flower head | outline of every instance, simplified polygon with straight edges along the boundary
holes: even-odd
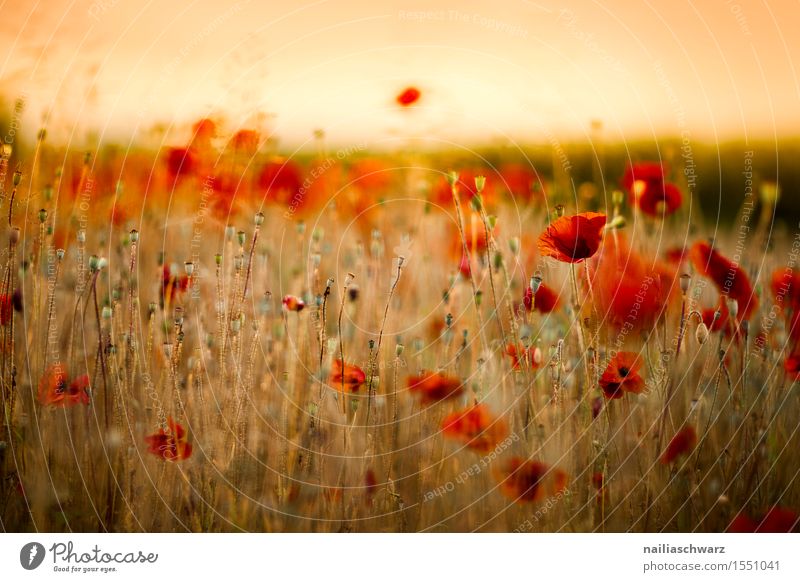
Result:
[[[758,307],[758,299],[747,275],[739,265],[727,259],[708,243],[701,241],[695,243],[690,250],[690,258],[695,267],[700,273],[713,281],[721,294],[726,295],[730,298],[736,300],[738,304],[738,319],[743,320],[748,320]]]
[[[296,296],[291,295],[287,295],[283,297],[282,303],[284,307],[287,311],[291,311],[298,312],[305,308],[305,302],[300,298]]]
[[[641,362],[639,354],[632,352],[617,352],[609,363],[606,369],[600,378],[599,383],[606,398],[611,399],[621,398],[627,392],[638,394],[642,392],[645,386],[645,381],[639,373]]]
[[[682,205],[682,196],[680,190],[675,184],[667,182],[665,178],[665,169],[662,164],[652,163],[642,163],[630,166],[623,177],[622,186],[628,191],[632,204],[636,205],[645,214],[656,217],[660,217],[674,213]]]
[[[587,212],[575,215],[560,217],[551,223],[538,239],[538,248],[542,256],[548,256],[562,262],[577,263],[593,256],[599,248],[602,238],[602,233],[608,217],[602,213]]]
[[[70,381],[65,367],[61,363],[49,365],[39,383],[38,398],[40,405],[63,408],[71,407],[77,404],[89,405],[90,401],[89,393],[90,381],[88,375],[82,375]]]
[[[567,481],[567,476],[564,471],[550,467],[544,463],[533,460],[524,460],[518,457],[512,457],[495,472],[495,476],[500,482],[500,489],[508,497],[517,502],[535,502],[543,500],[547,497],[560,493],[566,489]]]
[[[418,394],[423,403],[432,403],[458,396],[463,390],[462,382],[456,378],[449,377],[441,373],[427,373],[417,376],[412,376],[408,378],[408,386],[410,391]]]
[[[352,392],[357,392],[364,383],[366,379],[365,371],[356,366],[343,363],[341,359],[334,360],[331,375],[331,384],[340,389],[343,383],[345,388]]]
[[[442,431],[446,437],[459,441],[475,451],[485,453],[490,451],[508,436],[508,429],[505,422],[492,416],[486,405],[482,404],[476,404],[466,409],[449,415],[442,421]]]
[[[662,464],[668,464],[672,463],[678,458],[683,455],[688,455],[695,447],[697,443],[697,435],[695,429],[691,426],[687,426],[678,431],[669,443],[661,458]]]
[[[421,98],[421,94],[420,90],[415,87],[411,86],[406,88],[398,94],[396,98],[396,102],[402,107],[408,107],[412,105],[417,102]]]
[[[173,461],[184,460],[190,458],[192,451],[192,445],[188,441],[188,434],[184,428],[170,417],[168,420],[168,429],[165,431],[162,427],[154,434],[145,437],[149,452],[158,456],[165,460]]]

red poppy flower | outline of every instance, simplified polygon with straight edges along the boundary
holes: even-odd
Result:
[[[211,142],[217,135],[217,125],[212,119],[204,118],[196,122],[192,129],[191,147],[200,150],[206,150],[211,148]]]
[[[62,408],[71,407],[77,404],[89,405],[90,401],[88,390],[90,385],[89,375],[82,375],[70,382],[65,367],[61,364],[51,364],[46,370],[39,383],[38,400],[41,405]]]
[[[260,137],[258,132],[254,130],[243,129],[236,132],[231,139],[229,145],[236,153],[240,152],[249,156],[254,155],[258,149]]]
[[[462,383],[459,379],[450,377],[438,372],[436,373],[428,373],[417,376],[412,376],[408,378],[408,386],[410,391],[419,394],[422,403],[428,404],[447,399],[460,395],[464,389]]]
[[[283,306],[286,310],[291,311],[298,312],[305,308],[305,302],[301,298],[291,295],[285,295],[282,301]]]
[[[606,369],[600,378],[599,383],[606,398],[615,399],[622,398],[625,392],[640,394],[644,390],[645,382],[639,372],[641,365],[641,357],[635,352],[617,352],[609,363]]]
[[[787,323],[790,337],[796,340],[800,338],[800,273],[796,273],[792,268],[782,268],[776,270],[773,274],[771,280],[771,289],[776,301],[776,305],[782,310],[789,308],[790,310],[789,320]]]
[[[545,195],[544,184],[536,170],[527,165],[519,164],[506,164],[500,168],[499,186],[507,190],[512,197],[517,200],[528,202],[535,198],[544,199]]]
[[[631,194],[636,188],[638,182],[643,185],[663,182],[666,178],[666,169],[663,164],[655,162],[639,162],[641,163],[632,164],[628,166],[621,180],[621,186]]]
[[[192,175],[196,172],[199,165],[198,159],[195,153],[189,148],[170,148],[167,152],[165,159],[169,176],[173,181],[180,177]]]
[[[526,360],[528,366],[534,368],[538,366],[535,360],[535,355],[536,349],[533,345],[526,350],[524,348],[518,350],[514,344],[510,344],[506,346],[506,354],[511,358],[513,371],[521,369],[521,364],[520,359]]]
[[[792,353],[785,358],[784,363],[784,369],[787,375],[792,377],[797,380],[800,380],[800,352],[796,348]]]
[[[476,404],[464,410],[449,415],[442,421],[442,430],[445,436],[458,441],[478,452],[487,453],[493,449],[508,436],[508,429],[505,422],[492,416],[487,406],[483,404]]]
[[[523,300],[524,305],[527,311],[531,311],[531,308],[541,313],[550,313],[559,307],[561,302],[558,293],[543,283],[541,283],[538,288],[535,297],[535,301],[533,301],[533,294],[531,286],[527,286]]]
[[[628,332],[646,330],[651,328],[662,317],[673,298],[677,297],[677,289],[675,273],[666,265],[646,259],[631,249],[622,233],[610,237],[605,240],[602,251],[589,262],[589,276],[592,282],[592,294],[595,309],[601,322],[617,329],[624,329]]]
[[[722,295],[726,295],[738,302],[738,313],[737,317],[741,320],[748,320],[758,307],[758,301],[747,274],[736,264],[727,259],[712,247],[709,243],[700,241],[691,246],[690,255],[691,260],[698,272],[712,280]]]
[[[162,284],[160,302],[161,307],[164,308],[172,304],[178,296],[187,290],[189,286],[189,276],[185,273],[179,274],[173,272],[169,265],[165,264],[162,270]]]
[[[681,206],[682,196],[679,188],[674,184],[665,181],[665,169],[663,165],[656,163],[641,163],[629,166],[622,180],[622,185],[630,195],[631,203],[639,207],[642,212],[651,216],[662,216],[672,214]]]
[[[567,476],[565,472],[559,469],[551,468],[544,463],[532,460],[525,461],[517,457],[513,457],[495,472],[495,476],[500,483],[500,489],[508,497],[518,502],[538,502],[549,496],[555,495],[565,490],[567,483]]]
[[[800,515],[796,512],[790,509],[778,506],[774,506],[758,519],[754,519],[745,514],[741,513],[737,515],[726,530],[731,533],[789,533],[796,532],[800,526]]]
[[[594,255],[599,248],[607,218],[603,213],[587,212],[575,215],[560,217],[551,223],[538,239],[538,248],[542,256],[552,257],[561,262],[578,263]]]
[[[188,435],[184,428],[170,417],[168,420],[168,428],[166,431],[161,427],[157,433],[145,437],[145,441],[148,445],[148,451],[153,454],[160,456],[163,460],[175,461],[188,459],[191,455],[192,451],[192,445],[188,441]]]
[[[260,173],[257,180],[258,187],[263,191],[266,201],[289,206],[302,204],[304,196],[301,192],[303,185],[302,171],[296,163],[290,160],[276,159],[265,164]]]
[[[669,443],[661,458],[662,464],[669,464],[673,462],[682,455],[688,455],[695,447],[697,443],[697,435],[695,429],[691,426],[687,426],[678,431]]]
[[[464,223],[464,242],[461,238],[461,233],[456,225],[452,224],[450,231],[451,235],[451,255],[453,258],[462,257],[464,253],[463,249],[465,240],[467,249],[471,256],[476,256],[485,257],[487,246],[487,242],[486,229],[482,221],[476,215],[472,215]],[[498,232],[497,226],[491,233],[492,236],[497,236]]]
[[[666,261],[676,266],[680,266],[684,262],[688,255],[688,251],[683,247],[671,247],[666,250],[664,254]]]
[[[421,94],[420,90],[415,87],[411,86],[406,88],[396,96],[396,101],[400,106],[404,107],[408,107],[412,105],[417,102],[421,98]]]
[[[353,392],[357,392],[364,383],[366,379],[365,372],[357,366],[344,363],[339,359],[334,360],[331,375],[331,384],[340,389],[343,383],[345,388]]]

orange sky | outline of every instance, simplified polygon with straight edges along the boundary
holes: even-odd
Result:
[[[283,144],[303,144],[316,128],[324,128],[334,143],[358,143],[377,148],[399,137],[423,136],[428,145],[448,143],[552,142],[584,136],[592,119],[603,119],[609,139],[647,138],[688,132],[692,139],[767,138],[800,134],[800,81],[794,62],[800,60],[800,1],[719,0],[693,1],[570,0],[424,1],[208,2],[126,0],[6,2],[0,7],[0,77],[6,101],[25,93],[27,105],[23,120],[30,135],[37,128],[46,112],[52,110],[48,128],[55,140],[143,141],[156,122],[167,125],[169,140],[182,140],[192,119],[209,115],[224,120],[228,130],[253,125],[276,133]],[[424,94],[418,108],[400,112],[392,99],[406,85],[418,85]]]

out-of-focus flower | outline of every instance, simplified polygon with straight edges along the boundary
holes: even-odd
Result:
[[[690,454],[697,444],[697,435],[695,429],[691,426],[686,426],[677,432],[668,444],[666,449],[661,458],[662,464],[669,464],[674,462],[681,456]]]
[[[478,452],[489,452],[508,436],[508,429],[505,422],[492,416],[487,406],[483,404],[476,404],[464,410],[449,415],[442,421],[442,431],[445,436],[458,441]]]
[[[632,204],[638,206],[642,212],[650,216],[659,217],[669,215],[675,212],[682,205],[682,196],[679,188],[674,184],[667,182],[665,178],[665,169],[662,164],[652,163],[642,163],[629,166],[621,182],[623,187],[628,191]]]
[[[535,302],[533,291],[530,286],[527,287],[523,298],[523,303],[527,311],[531,311],[531,307],[535,311],[542,313],[549,313],[560,307],[561,302],[558,293],[544,283],[541,283],[535,295]]]
[[[518,457],[513,457],[507,461],[495,472],[495,476],[500,483],[500,489],[508,497],[517,502],[538,502],[550,496],[556,495],[564,491],[567,485],[567,474],[560,469],[552,468],[546,464],[535,460],[524,460]]]
[[[165,460],[176,461],[188,459],[191,455],[192,451],[192,445],[188,441],[188,434],[184,428],[170,417],[168,420],[168,431],[161,428],[154,434],[145,437],[149,452],[158,456]]]
[[[296,296],[291,295],[287,295],[282,298],[282,303],[284,307],[287,311],[299,312],[305,308],[305,302],[300,298]]]
[[[423,403],[433,403],[460,395],[463,390],[462,382],[456,378],[449,377],[441,373],[428,373],[417,376],[412,376],[408,378],[408,386],[410,391],[417,394]]]
[[[691,246],[690,257],[692,262],[699,273],[712,280],[721,294],[737,301],[738,305],[738,319],[743,320],[749,320],[751,316],[758,308],[758,299],[747,275],[739,265],[727,259],[707,242],[700,241]]]
[[[345,388],[351,392],[357,392],[364,383],[366,379],[365,372],[357,366],[345,363],[343,364],[341,359],[335,359],[333,363],[331,374],[331,384],[340,389],[343,383]]]
[[[40,405],[62,408],[71,407],[77,404],[89,405],[90,401],[88,390],[90,386],[90,381],[88,375],[79,376],[70,382],[66,369],[61,363],[49,365],[39,382],[38,397]]]
[[[755,519],[744,513],[739,513],[734,519],[728,527],[727,532],[734,533],[788,533],[797,532],[800,527],[800,515],[791,509],[779,506],[774,506],[765,513]]]
[[[421,95],[421,91],[415,87],[411,86],[406,88],[398,94],[396,98],[396,102],[402,107],[408,107],[416,103],[420,99]]]

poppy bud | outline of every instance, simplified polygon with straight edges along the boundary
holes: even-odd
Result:
[[[624,201],[624,194],[622,191],[618,190],[614,190],[612,193],[612,203],[616,206],[620,206]]]
[[[450,171],[447,175],[447,179],[448,183],[451,187],[453,189],[458,181],[458,177],[459,177],[458,173],[454,171]]]
[[[698,324],[696,330],[695,335],[697,342],[701,345],[705,343],[708,338],[709,332],[708,327],[702,322]]]
[[[131,243],[138,243],[139,239],[139,234],[138,230],[134,229],[132,229],[129,234],[129,239]]]
[[[680,277],[680,287],[683,294],[687,294],[690,284],[691,280],[691,276],[687,273],[683,273]]]
[[[531,277],[530,282],[530,287],[534,295],[537,293],[542,282],[542,277],[538,274],[536,274]]]
[[[475,179],[475,185],[477,193],[480,194],[484,190],[486,179],[484,176],[476,176]]]
[[[240,246],[244,246],[246,238],[246,233],[243,231],[238,231],[237,235],[237,239]]]

